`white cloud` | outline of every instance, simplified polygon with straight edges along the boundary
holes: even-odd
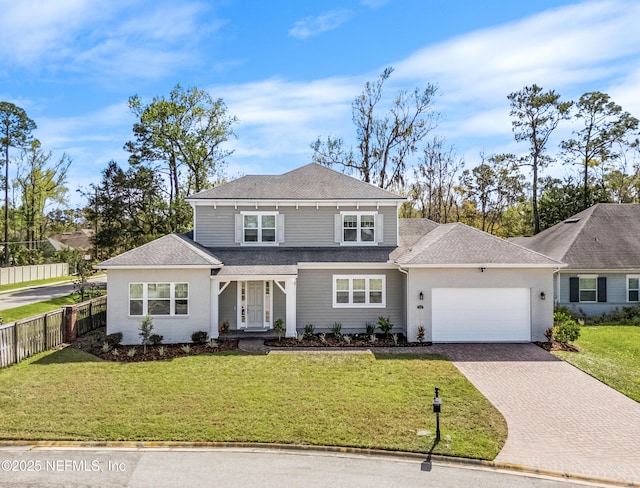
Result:
[[[305,39],[333,29],[337,28],[352,17],[353,13],[351,10],[343,9],[336,9],[314,17],[308,17],[296,22],[293,28],[289,32],[290,36],[300,39]]]
[[[206,4],[192,2],[170,3],[152,3],[140,0],[101,2],[99,8],[90,0],[23,0],[19,2],[0,0],[3,14],[0,18],[0,52],[5,62],[38,71],[57,70],[68,70],[97,77],[155,77],[170,73],[179,68],[192,65],[198,57],[198,41],[223,26],[225,22],[206,15]]]

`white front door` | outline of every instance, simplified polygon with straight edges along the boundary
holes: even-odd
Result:
[[[264,281],[247,281],[247,309],[246,313],[247,317],[247,327],[264,327]]]

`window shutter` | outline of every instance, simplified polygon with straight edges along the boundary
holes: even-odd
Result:
[[[570,302],[579,302],[579,278],[577,277],[571,277],[569,278],[570,292]]]
[[[238,243],[242,243],[243,225],[243,221],[242,217],[244,217],[240,214],[236,214],[235,217],[235,242]]]
[[[335,214],[334,219],[334,242],[339,243],[343,242],[342,241],[342,215],[340,214]]]
[[[384,215],[382,214],[376,214],[376,241],[381,244],[384,240],[384,232],[383,225]]]
[[[607,288],[606,277],[598,277],[597,280],[597,298],[598,302],[607,302]]]
[[[283,214],[277,214],[276,216],[277,234],[277,242],[279,243],[283,243],[285,239],[285,215]]]

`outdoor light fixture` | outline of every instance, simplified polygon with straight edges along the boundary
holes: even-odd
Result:
[[[540,298],[541,300],[545,300],[546,299],[546,295],[544,291],[540,293]]]
[[[420,301],[424,300],[424,296],[423,292],[420,292],[419,295],[419,299]]]

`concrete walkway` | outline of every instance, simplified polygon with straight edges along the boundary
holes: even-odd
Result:
[[[640,404],[614,390],[533,344],[448,344],[431,346],[431,351],[440,353],[451,359],[455,365],[498,409],[505,417],[509,428],[506,444],[495,461],[640,484]],[[446,391],[441,391],[442,395],[446,410]]]

